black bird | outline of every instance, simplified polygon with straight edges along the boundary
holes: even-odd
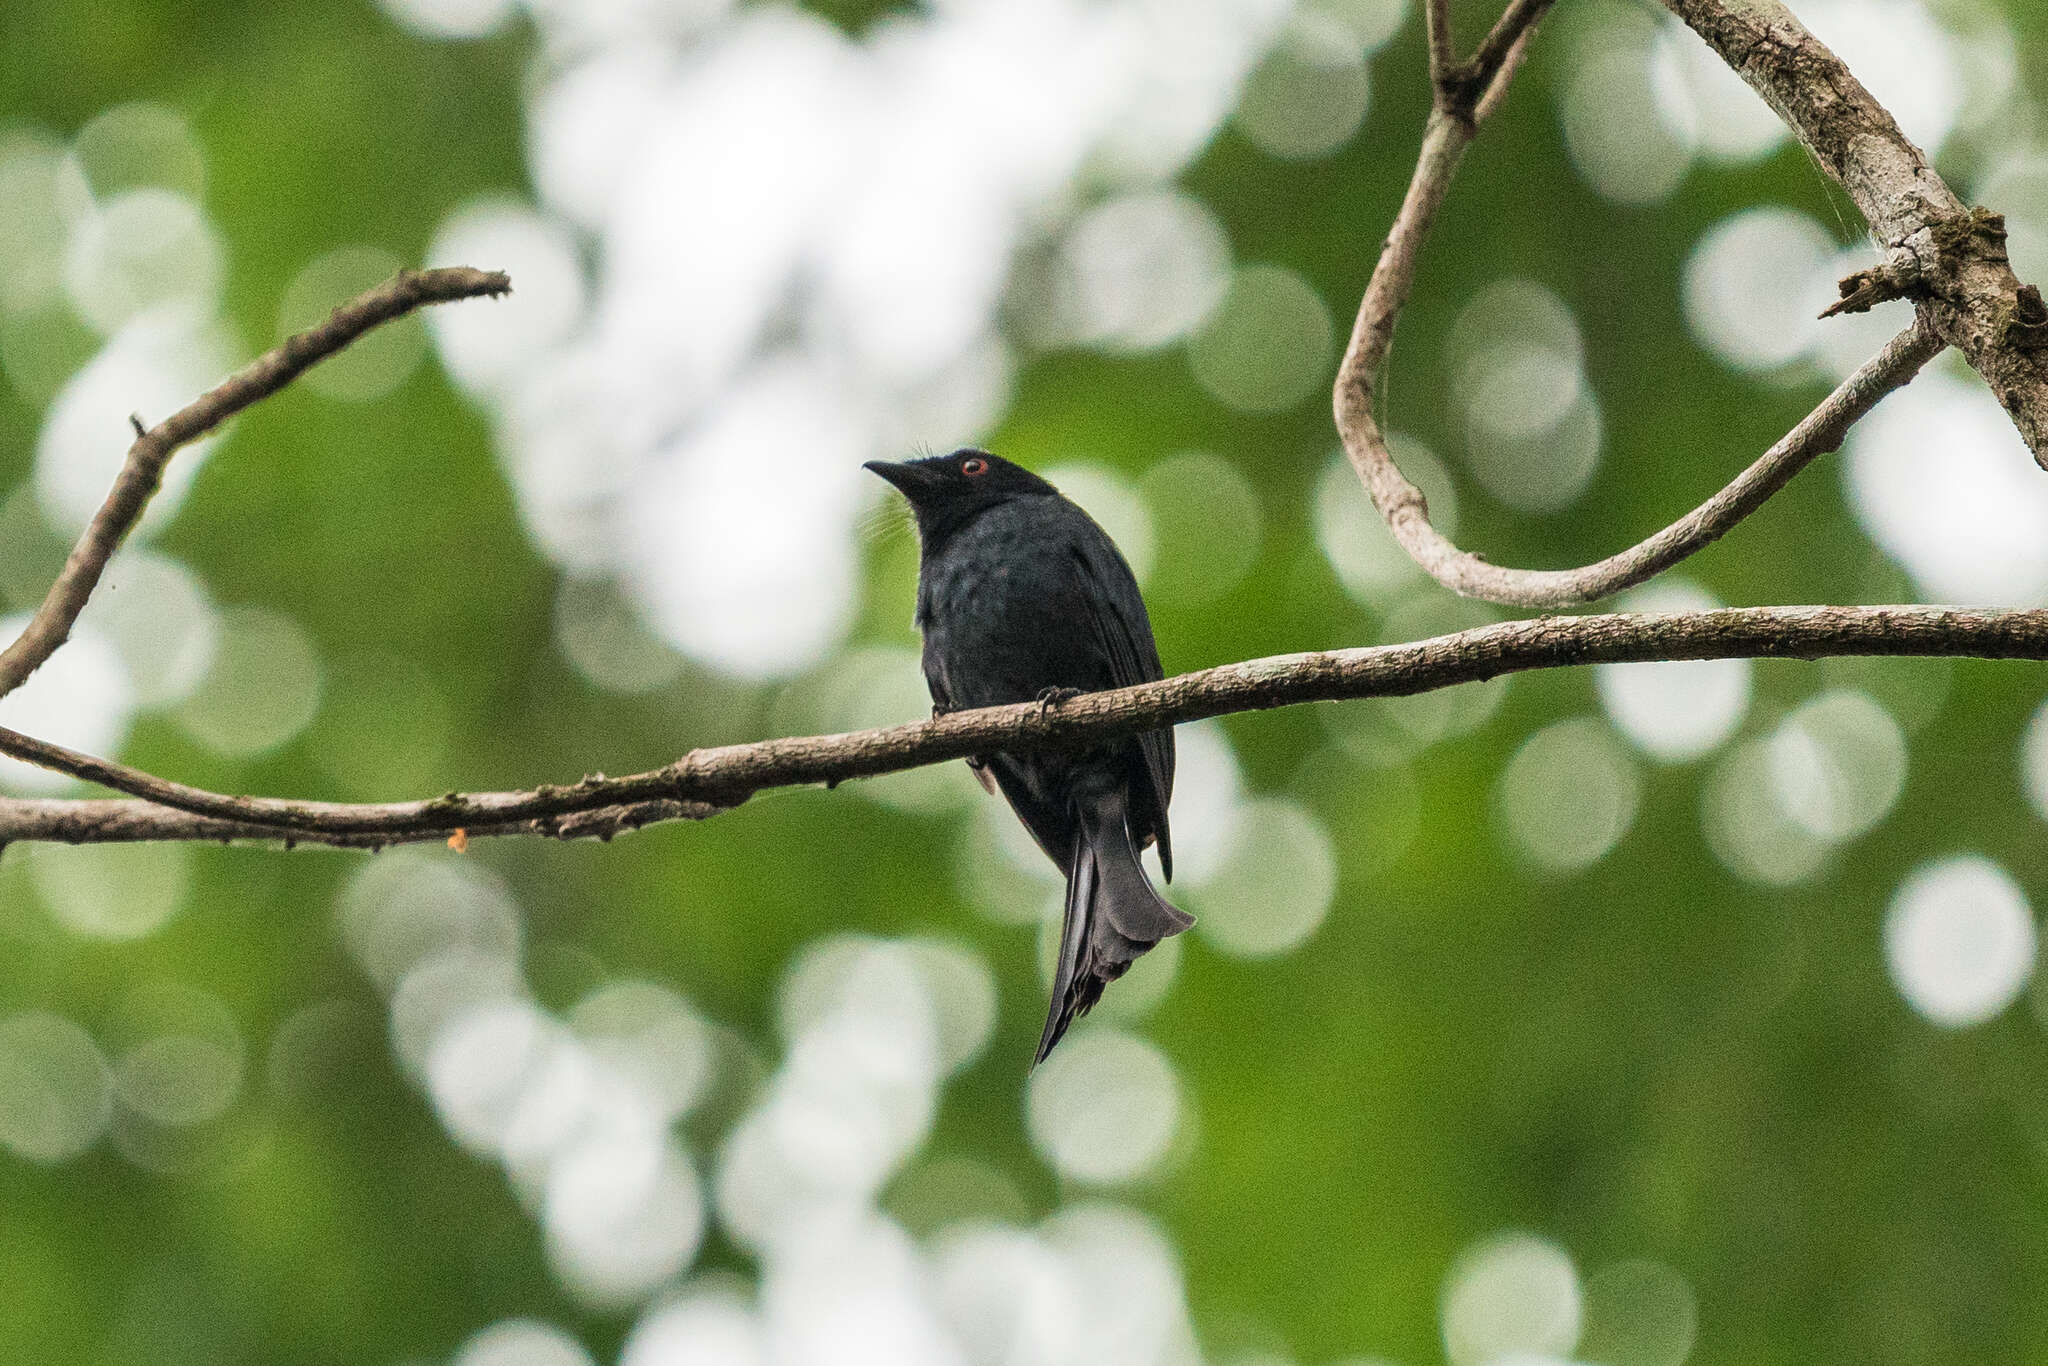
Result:
[[[967,449],[908,462],[871,461],[865,466],[902,491],[914,511],[922,548],[915,620],[923,635],[923,667],[936,713],[1037,700],[1137,684],[1163,677],[1149,619],[1133,574],[1111,539],[1086,513],[1041,477],[987,452]],[[1059,960],[1049,1014],[1034,1061],[1043,1061],[1076,1017],[1094,1005],[1105,987],[1154,944],[1189,927],[1194,919],[1157,894],[1138,858],[1156,840],[1163,872],[1171,880],[1171,849],[1167,815],[1175,763],[1172,731],[1164,728],[1078,752],[996,753],[969,760],[984,786],[1000,792],[1045,853],[1063,871],[1067,884]]]

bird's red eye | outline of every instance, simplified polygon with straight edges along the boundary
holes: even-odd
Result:
[[[984,474],[988,467],[987,462],[980,458],[970,458],[962,463],[961,470],[963,474],[971,477]]]

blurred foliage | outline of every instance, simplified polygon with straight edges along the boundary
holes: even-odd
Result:
[[[1248,789],[1300,796],[1331,828],[1342,864],[1335,910],[1301,952],[1248,962],[1188,943],[1171,993],[1143,1026],[1178,1066],[1195,1126],[1171,1169],[1135,1194],[1175,1235],[1209,1349],[1439,1361],[1438,1288],[1459,1249],[1502,1227],[1540,1231],[1588,1267],[1645,1256],[1679,1269],[1699,1298],[1702,1362],[2020,1360],[2048,1351],[2048,1042],[2024,1005],[1974,1030],[1937,1030],[1888,984],[1879,924],[1901,878],[1932,856],[1977,850],[2047,897],[2041,826],[2020,795],[2017,745],[2043,689],[2037,668],[1960,664],[1939,712],[1913,737],[1906,791],[1889,818],[1801,887],[1760,888],[1728,873],[1700,835],[1703,764],[1647,767],[1635,825],[1611,855],[1573,877],[1536,873],[1499,830],[1493,784],[1521,741],[1552,720],[1599,710],[1587,673],[1518,679],[1489,723],[1390,771],[1341,760],[1313,708],[1229,720]],[[567,1298],[502,1173],[455,1148],[389,1054],[377,995],[344,956],[329,908],[357,856],[200,849],[182,914],[131,944],[75,939],[41,905],[22,870],[44,854],[17,847],[0,868],[0,1012],[45,1008],[100,1029],[140,984],[171,979],[218,996],[251,1044],[232,1160],[190,1176],[144,1171],[107,1146],[60,1167],[0,1159],[0,1341],[22,1362],[386,1361],[443,1356],[492,1319],[532,1314],[569,1325],[605,1360],[628,1325]],[[550,639],[555,571],[529,547],[481,420],[429,365],[386,400],[357,407],[295,389],[240,419],[160,541],[226,602],[287,612],[333,661],[400,658],[446,702],[442,752],[407,791],[362,791],[332,757],[404,726],[402,694],[253,761],[211,754],[162,718],[144,721],[123,752],[132,763],[213,787],[343,799],[510,785],[660,764],[687,746],[770,734],[776,690],[738,688],[690,669],[655,695],[623,701],[584,684]],[[229,242],[228,317],[260,343],[299,265],[335,245],[366,242],[414,260],[451,209],[487,189],[524,189],[519,102],[530,34],[439,44],[408,36],[370,6],[16,3],[0,14],[0,118],[68,134],[106,105],[149,98],[185,113],[207,153],[206,206]],[[1855,215],[1796,148],[1746,167],[1698,168],[1668,202],[1620,207],[1586,189],[1562,152],[1551,100],[1574,7],[1568,0],[1501,120],[1479,142],[1445,210],[1395,350],[1386,403],[1401,429],[1450,454],[1463,439],[1439,357],[1462,300],[1504,274],[1545,280],[1576,309],[1608,426],[1602,467],[1569,512],[1530,517],[1465,486],[1460,540],[1505,563],[1577,564],[1645,534],[1704,496],[1806,411],[1816,386],[1768,387],[1718,365],[1688,338],[1676,281],[1703,228],[1751,203],[1789,203],[1854,236]],[[930,1152],[979,1158],[1011,1178],[1035,1216],[1062,1193],[1024,1137],[1023,1074],[1043,1003],[1031,934],[980,919],[955,886],[959,816],[915,817],[838,791],[768,795],[705,826],[670,826],[597,848],[482,841],[468,855],[504,875],[526,912],[536,986],[558,1008],[599,972],[670,982],[712,1018],[766,1041],[775,985],[793,952],[824,931],[945,932],[983,948],[999,975],[996,1042],[947,1093]],[[1155,606],[1168,670],[1378,638],[1384,624],[1342,590],[1314,539],[1314,492],[1335,444],[1321,392],[1277,416],[1229,412],[1201,391],[1177,350],[1126,360],[1070,351],[1032,359],[991,446],[1031,466],[1089,457],[1132,477],[1182,449],[1217,451],[1253,481],[1268,532],[1249,575],[1216,601]],[[1414,17],[1375,63],[1367,124],[1335,157],[1307,166],[1269,159],[1226,128],[1184,181],[1226,224],[1237,257],[1300,271],[1343,318],[1407,180],[1427,92]],[[1684,574],[1728,603],[1868,600],[1881,568],[1825,462]],[[288,1096],[264,1080],[264,1051],[286,1019],[316,1001],[346,1007],[322,1085]],[[872,547],[859,636],[906,645],[915,548],[901,536]],[[1819,665],[1759,666],[1747,732],[1755,735],[1823,684]],[[29,479],[40,412],[0,387],[0,491]],[[2035,76],[2048,56],[2043,7],[2007,0]],[[1860,675],[1908,690],[1924,665],[1899,661]],[[879,7],[831,3],[820,11],[857,25]],[[739,1250],[713,1239],[704,1261],[745,1266]]]

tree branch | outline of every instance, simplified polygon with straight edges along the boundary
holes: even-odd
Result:
[[[1522,56],[1533,27],[1555,0],[1512,0],[1469,62],[1456,62],[1447,0],[1431,0],[1425,13],[1434,109],[1458,121],[1470,132],[1493,111]]]
[[[1310,702],[1415,694],[1517,672],[1617,662],[1720,658],[1816,658],[1833,655],[1936,656],[2048,660],[2048,610],[1994,611],[1923,606],[1743,608],[1680,614],[1617,614],[1516,620],[1411,643],[1262,658],[1045,706],[1035,702],[953,713],[933,719],[854,733],[778,739],[692,751],[673,763],[644,773],[520,791],[454,794],[416,802],[350,805],[234,796],[203,791],[0,729],[0,752],[127,792],[146,802],[0,801],[0,841],[9,840],[266,839],[360,846],[444,837],[451,833],[602,836],[672,818],[702,818],[767,788],[837,783],[990,752],[1075,747],[1181,722]]]
[[[278,391],[308,367],[342,349],[373,328],[403,316],[427,304],[509,292],[507,275],[459,267],[429,270],[407,270],[335,310],[324,323],[294,335],[167,419],[146,430],[139,417],[130,419],[136,435],[110,493],[82,533],[41,605],[21,634],[0,653],[0,698],[15,690],[64,643],[116,550],[141,516],[160,485],[164,469],[175,452],[254,403]]]
[[[1347,438],[1346,447],[1396,538],[1412,559],[1441,584],[1463,595],[1509,605],[1539,608],[1567,607],[1595,601],[1645,581],[1705,548],[1753,513],[1817,456],[1838,449],[1849,428],[1889,393],[1910,381],[1945,346],[1931,327],[1919,319],[1849,377],[1789,433],[1725,487],[1678,520],[1635,545],[1594,563],[1568,570],[1529,570],[1496,565],[1460,548],[1432,526],[1422,494],[1399,472],[1376,426],[1358,429],[1356,444]]]
[[[1425,28],[1433,87],[1439,99],[1456,65],[1455,51],[1450,19],[1450,0],[1427,0],[1425,8]]]
[[[511,792],[454,793],[414,803],[340,804],[228,795],[190,787],[0,728],[0,752],[124,792],[136,800],[0,800],[0,841],[266,840],[357,847],[416,840],[508,834],[600,838],[661,821],[705,818],[766,788],[845,781],[983,753],[1081,746],[1185,721],[1305,702],[1412,694],[1525,670],[1644,660],[1845,655],[1931,655],[2048,660],[2048,611],[1991,611],[1929,607],[1780,607],[1669,615],[1608,615],[1514,621],[1414,643],[1249,660],[1049,707],[1029,702],[850,734],[779,739],[699,750],[647,773]],[[1920,317],[1792,433],[1713,499],[1639,546],[1579,571],[1537,574],[1485,566],[1433,532],[1421,494],[1394,467],[1371,411],[1373,384],[1412,284],[1421,245],[1476,128],[1499,105],[1548,0],[1513,0],[1468,64],[1451,63],[1447,4],[1428,5],[1437,93],[1410,186],[1365,293],[1334,392],[1337,421],[1352,461],[1401,542],[1443,582],[1527,595],[1505,599],[1546,605],[1615,591],[1699,549],[1752,510],[1951,339],[1978,299],[1943,292],[2004,265],[1993,218],[1964,213],[1873,101],[1773,0],[1740,0],[1741,16],[1707,0],[1665,0],[1674,10],[1754,58],[1761,89],[1783,75],[1782,46],[1833,88],[1835,105],[1783,102],[1795,129],[1861,120],[1876,149],[1848,139],[1834,169],[1878,187],[1905,177],[1925,191],[1900,221],[1932,222],[1939,279],[1913,261],[1888,263],[1886,287],[1925,291]],[[505,291],[504,275],[455,270],[404,273],[267,355],[158,427],[141,431],[116,485],[28,630],[0,656],[0,695],[18,685],[62,642],[113,552],[146,505],[172,452],[371,328],[427,302]],[[2017,292],[2000,346],[2048,331],[2048,313],[2035,296]]]
[[[301,844],[375,851],[390,845],[441,842],[456,833],[452,830],[416,830],[400,832],[296,832],[263,825],[201,816],[138,799],[0,799],[0,852],[10,842],[57,842],[77,845],[155,842],[281,843],[288,849]],[[661,822],[704,819],[722,809],[705,803],[646,801],[549,818],[489,826],[459,827],[466,838],[521,836],[573,840],[591,838],[607,841],[619,834]]]
[[[1488,33],[1468,65],[1474,84],[1482,101],[1504,89],[1519,62],[1519,50],[1524,49],[1537,24],[1552,6],[1555,0],[1510,0],[1500,19]]]
[[[1520,607],[1555,608],[1589,603],[1646,580],[1704,548],[1757,509],[1817,455],[1838,448],[1847,430],[1886,394],[1909,381],[1946,344],[1936,325],[1923,318],[1852,375],[1795,428],[1721,491],[1677,521],[1624,551],[1573,570],[1527,570],[1496,565],[1460,548],[1431,525],[1425,497],[1398,469],[1372,410],[1374,392],[1401,311],[1410,293],[1421,247],[1476,127],[1498,106],[1545,4],[1538,0],[1513,0],[1469,66],[1440,81],[1411,184],[1366,290],[1337,379],[1334,397],[1336,423],[1348,458],[1398,543],[1433,579],[1462,595]],[[1454,92],[1476,101],[1466,118]],[[1432,38],[1433,63],[1440,45]]]
[[[1699,35],[1763,97],[1857,205],[1887,250],[1882,270],[1887,288],[1922,300],[1942,341],[1957,347],[1997,395],[2038,462],[2048,468],[2048,330],[2029,326],[2029,304],[2006,256],[2004,219],[1994,213],[1966,208],[1863,85],[1779,0],[1663,0],[1667,8]]]

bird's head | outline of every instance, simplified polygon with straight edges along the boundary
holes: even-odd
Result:
[[[985,451],[965,447],[946,455],[901,462],[869,461],[863,466],[896,487],[908,500],[917,519],[920,535],[928,547],[991,506],[1017,498],[1057,495],[1054,486],[1024,468]]]

